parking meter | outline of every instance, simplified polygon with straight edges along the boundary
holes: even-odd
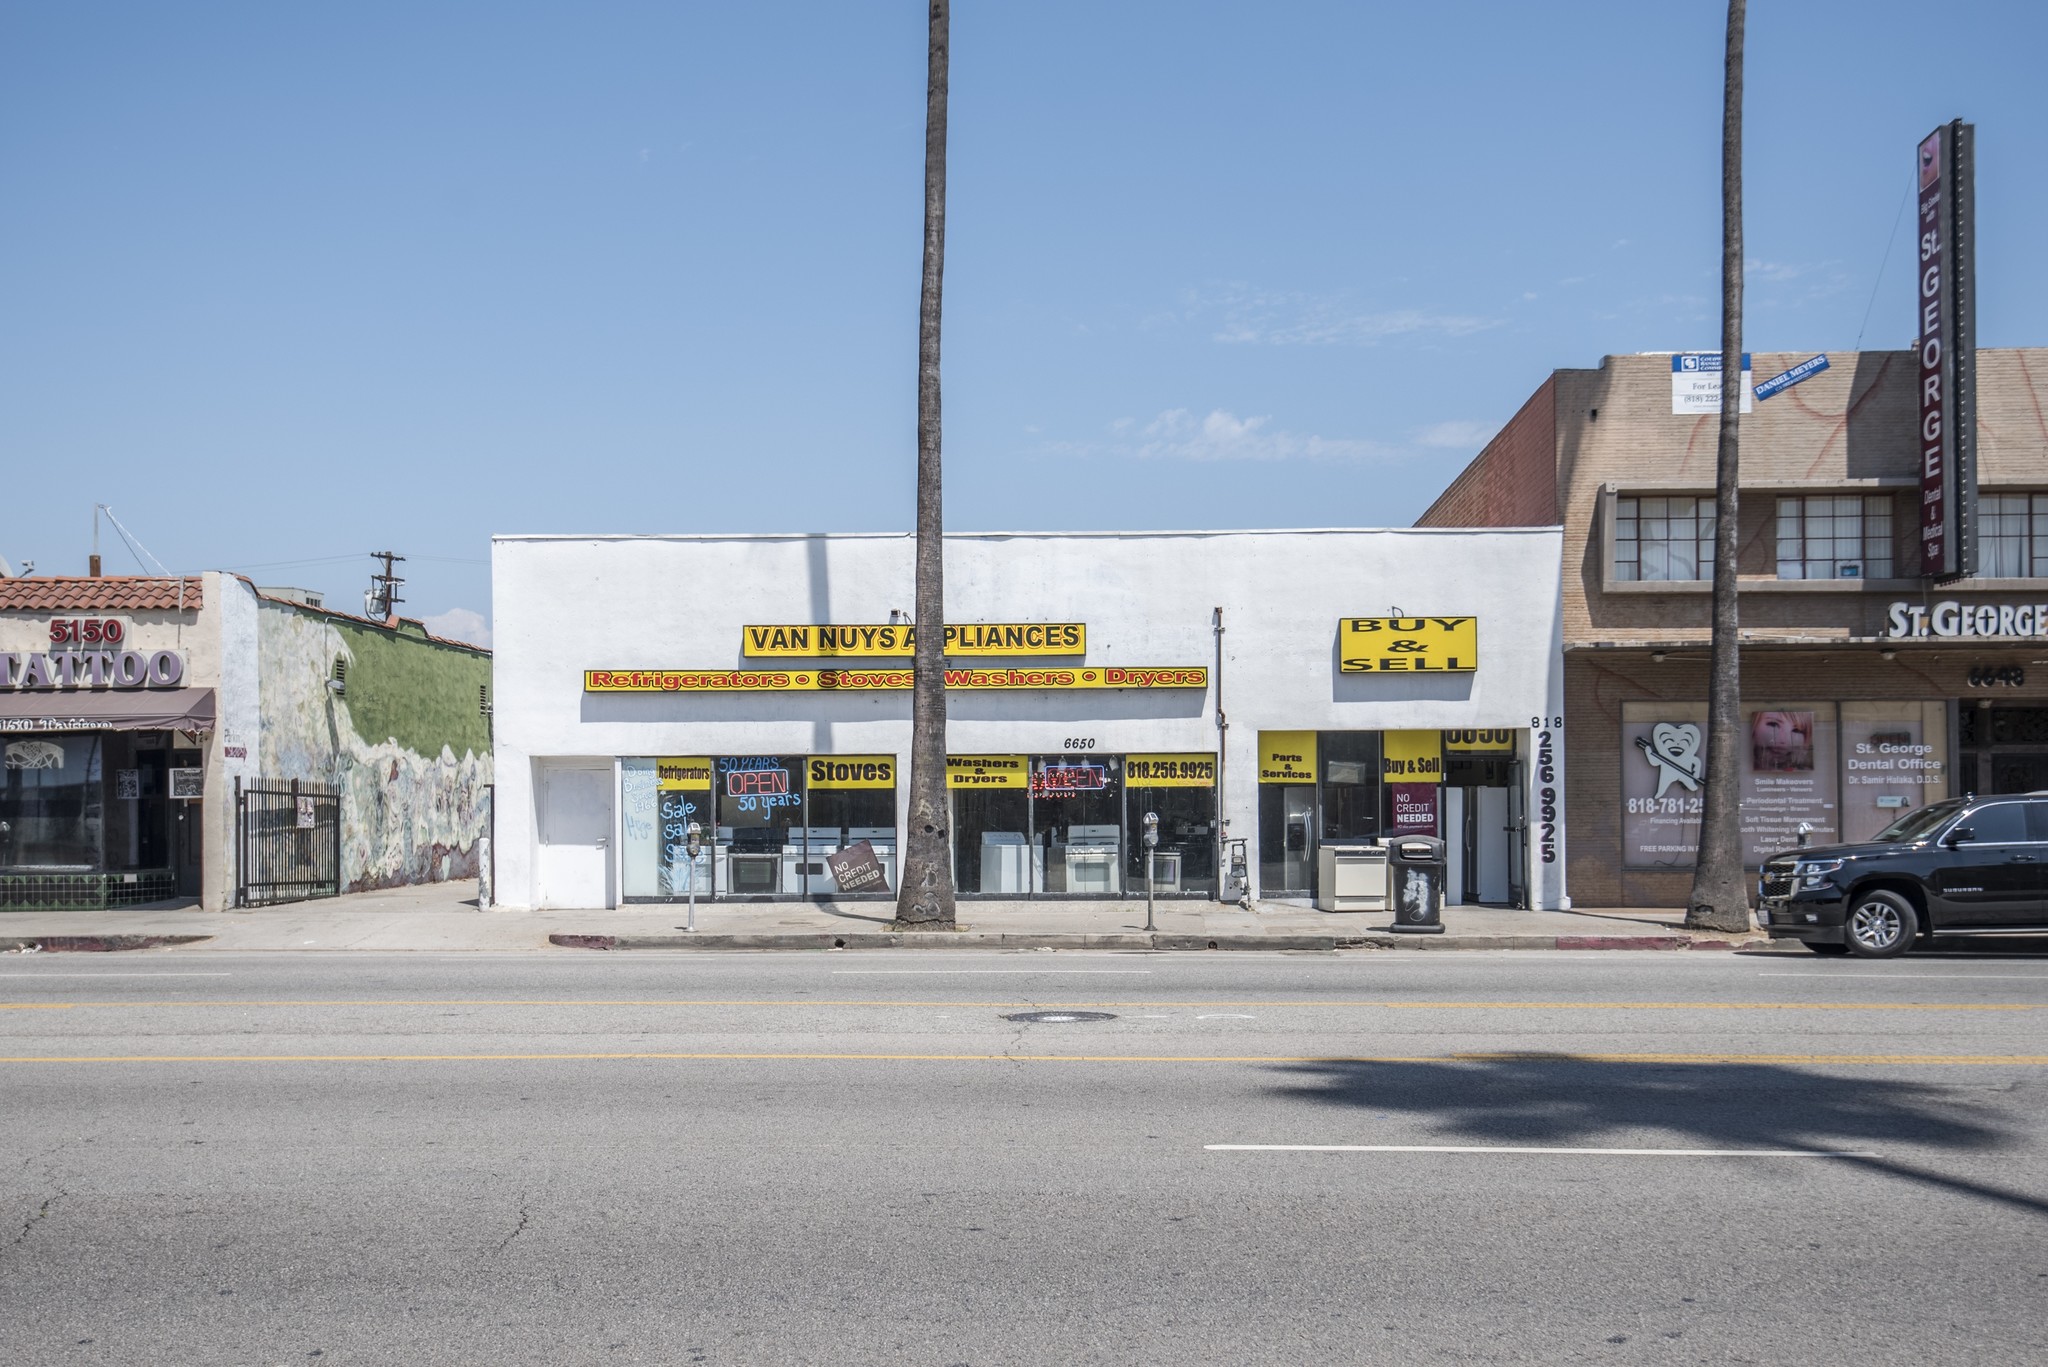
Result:
[[[696,863],[701,847],[701,828],[699,823],[693,820],[688,823],[686,829],[685,848],[689,866],[688,881],[688,904],[689,908],[687,930],[693,933],[695,928],[695,885]]]
[[[1148,932],[1155,931],[1154,914],[1154,886],[1155,855],[1158,839],[1159,818],[1155,812],[1146,812],[1143,818],[1142,826],[1143,830],[1142,839],[1145,852],[1147,915],[1146,928]]]

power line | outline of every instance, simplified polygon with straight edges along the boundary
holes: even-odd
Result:
[[[1864,335],[1884,276],[1884,271],[1895,243],[1897,231],[1912,189],[1910,177],[1902,195],[1880,267],[1873,285],[1873,291],[1857,336],[1855,350],[1860,352]]]

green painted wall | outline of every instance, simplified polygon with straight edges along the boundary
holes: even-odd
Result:
[[[357,733],[372,744],[394,738],[402,748],[426,756],[437,756],[445,746],[457,756],[489,752],[488,728],[479,711],[479,687],[491,683],[490,656],[439,644],[409,630],[392,633],[341,619],[328,619],[350,655],[345,697]]]

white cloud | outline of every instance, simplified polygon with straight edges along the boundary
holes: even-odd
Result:
[[[1200,416],[1188,409],[1166,410],[1140,427],[1135,419],[1121,418],[1109,425],[1115,440],[1093,443],[1055,443],[1052,449],[1062,454],[1208,463],[1231,461],[1273,462],[1290,460],[1358,461],[1399,456],[1399,450],[1371,440],[1327,437],[1273,428],[1270,415],[1243,417],[1219,408]]]
[[[435,635],[484,647],[490,647],[492,634],[488,620],[482,614],[469,609],[457,607],[421,620],[429,632]]]
[[[1212,290],[1187,292],[1181,312],[1147,319],[1148,326],[1173,324],[1208,327],[1212,341],[1229,344],[1371,346],[1395,337],[1459,337],[1501,325],[1498,319],[1420,308],[1370,309],[1345,296],[1257,290],[1238,283]]]
[[[1494,435],[1495,428],[1488,424],[1467,420],[1451,420],[1430,425],[1416,431],[1415,438],[1421,446],[1439,449],[1478,450]]]

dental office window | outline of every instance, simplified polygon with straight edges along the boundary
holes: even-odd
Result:
[[[1712,578],[1715,500],[1672,496],[1619,497],[1615,502],[1614,560],[1616,579],[1624,581],[1694,581]]]
[[[1777,505],[1777,576],[1782,580],[1842,579],[1884,579],[1893,577],[1893,502],[1890,495],[1813,495],[1779,497]]]
[[[1979,576],[1989,578],[2048,577],[2048,494],[2013,494],[1981,495],[1978,502]]]

